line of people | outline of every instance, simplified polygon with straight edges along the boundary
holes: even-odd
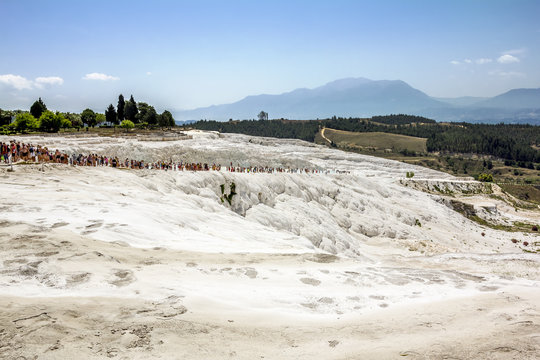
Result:
[[[84,155],[82,154],[73,154],[69,155],[58,150],[50,151],[47,147],[19,142],[13,141],[8,143],[0,142],[0,161],[8,164],[15,163],[19,161],[29,161],[37,163],[47,162],[68,164],[74,166],[93,166],[91,167],[103,166],[116,168],[137,169],[151,169],[171,171],[222,171],[221,164],[194,163],[181,161],[177,162],[170,161],[168,162],[148,162],[126,158],[123,161],[116,156],[106,156],[95,154]],[[347,173],[347,171],[331,170],[323,170],[304,168],[291,168],[260,166],[240,166],[238,163],[235,167],[232,162],[223,169],[228,172],[245,173],[299,173],[312,174]]]

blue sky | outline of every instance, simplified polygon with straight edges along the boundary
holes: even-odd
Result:
[[[223,1],[53,1],[0,0],[0,41],[2,52],[0,59],[0,109],[27,109],[39,95],[51,109],[81,112],[86,106],[102,113],[109,103],[116,104],[119,93],[155,105],[157,110],[177,110],[233,102],[249,95],[280,93],[302,87],[311,88],[344,77],[364,77],[376,80],[400,79],[432,96],[445,97],[472,96],[493,96],[514,88],[540,88],[540,0],[399,1],[283,1],[279,0]]]

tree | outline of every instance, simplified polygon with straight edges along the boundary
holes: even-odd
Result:
[[[27,130],[35,129],[38,128],[38,122],[35,118],[35,117],[28,113],[19,113],[16,117],[16,118],[15,122],[11,125],[13,125],[17,131],[24,132]]]
[[[105,115],[101,113],[96,113],[96,125],[100,125],[101,127],[101,124],[105,123],[106,119]]]
[[[117,125],[118,124],[118,120],[117,113],[113,105],[111,104],[110,104],[105,112],[105,117],[107,122],[111,124]]]
[[[143,119],[143,122],[145,122],[151,125],[156,125],[157,123],[157,113],[154,108],[153,106],[150,106],[148,110]]]
[[[66,119],[59,113],[54,113],[50,111],[44,111],[39,119],[39,124],[40,128],[44,131],[51,132],[58,132],[62,124],[62,121]]]
[[[263,111],[261,111],[258,115],[258,119],[261,120],[268,120],[268,113],[267,113]]]
[[[79,114],[71,113],[67,113],[64,115],[71,123],[71,127],[78,128],[80,128],[84,126],[82,121],[81,119],[81,115]]]
[[[140,123],[148,123],[149,125],[153,125],[157,124],[157,114],[153,106],[148,105],[148,104],[143,102],[139,102],[138,105],[138,109],[139,111],[136,117],[136,120]]]
[[[166,110],[159,116],[158,123],[160,127],[171,127],[175,126],[175,122],[173,117],[171,113],[167,110]]]
[[[61,128],[65,129],[68,128],[72,127],[72,123],[69,119],[65,118],[62,118],[61,123]]]
[[[93,110],[92,110],[88,108],[81,113],[81,119],[83,123],[90,127],[94,127],[96,124],[96,115]]]
[[[133,95],[131,95],[130,99],[125,105],[125,119],[135,122],[137,121],[136,116],[137,115],[139,111],[138,110],[137,105],[133,97]]]
[[[117,113],[118,120],[120,121],[124,120],[125,116],[125,102],[124,98],[122,94],[120,94],[118,98]]]
[[[9,125],[11,122],[12,116],[12,112],[8,111],[3,111],[1,108],[0,110],[0,126],[5,125]]]
[[[48,110],[46,106],[40,97],[38,100],[34,102],[30,109],[30,112],[34,118],[39,119],[44,111]]]

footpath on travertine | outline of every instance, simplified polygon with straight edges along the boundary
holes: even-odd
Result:
[[[13,140],[8,143],[0,142],[0,164],[10,166],[29,163],[33,164],[48,163],[68,164],[74,166],[88,166],[92,167],[102,166],[116,168],[141,169],[183,171],[221,171],[222,167],[221,164],[212,163],[211,165],[207,163],[195,162],[190,163],[182,161],[178,162],[168,161],[149,162],[142,160],[135,160],[127,158],[123,161],[116,156],[107,156],[95,154],[78,154],[74,152],[70,155],[57,149],[53,151],[44,146],[29,143],[19,142]],[[256,166],[247,166],[233,165],[232,161],[223,169],[229,172],[248,173],[293,173],[314,174],[323,173],[327,174],[332,173],[347,173],[347,171],[331,170],[323,170],[307,168],[303,168]]]

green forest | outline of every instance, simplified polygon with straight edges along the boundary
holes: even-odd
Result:
[[[201,120],[188,126],[198,129],[239,133],[248,135],[299,139],[313,142],[320,129],[324,127],[339,130],[359,132],[382,132],[426,138],[428,152],[459,153],[464,154],[468,153],[488,155],[507,160],[511,165],[516,164],[522,167],[532,167],[534,163],[540,163],[540,151],[536,148],[540,143],[540,127],[531,125],[501,124],[441,123],[422,117],[399,114],[400,115],[377,116],[369,119],[361,118],[334,118],[319,120],[298,121],[281,119],[277,120],[247,120],[223,122]]]

